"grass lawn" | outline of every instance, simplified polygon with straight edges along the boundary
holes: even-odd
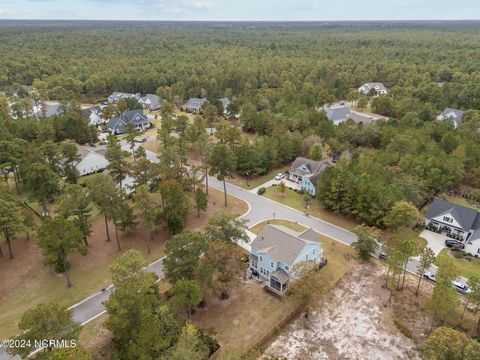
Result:
[[[242,175],[236,174],[234,179],[227,180],[228,182],[241,187],[245,189],[252,189],[257,187],[263,184],[268,181],[272,180],[278,173],[283,173],[289,169],[289,165],[276,168],[272,169],[265,174],[261,176],[257,176],[248,178]],[[248,180],[248,185],[246,184]]]
[[[480,277],[480,259],[478,259],[473,257],[457,258],[453,256],[450,256],[459,270],[460,274],[465,277],[469,277],[473,276]],[[449,249],[444,249],[437,255],[437,259],[445,256],[449,256]],[[454,252],[450,252],[451,255]]]
[[[249,281],[233,290],[228,300],[216,300],[196,312],[192,318],[193,323],[197,326],[215,331],[217,339],[223,348],[235,348],[248,349],[263,335],[267,333],[282,319],[297,307],[296,301],[292,296],[287,296],[280,299],[267,293],[257,284]],[[322,294],[327,292],[353,265],[354,252],[352,248],[320,234],[318,235],[321,240],[325,256],[328,260],[328,264],[318,272],[318,285],[321,289]],[[280,224],[291,228],[296,231],[305,230],[302,226],[289,221],[271,220],[270,223]],[[258,233],[266,223],[262,223],[249,230]]]
[[[28,241],[24,236],[20,236],[12,243],[15,256],[14,260],[9,260],[7,256],[0,258],[0,271],[2,278],[0,285],[0,338],[7,338],[15,335],[18,330],[17,325],[23,313],[28,309],[40,303],[55,302],[63,305],[70,306],[111,283],[108,267],[120,254],[116,249],[113,226],[110,226],[112,241],[107,243],[103,219],[101,216],[92,225],[92,235],[89,241],[89,252],[87,256],[76,254],[71,255],[70,259],[72,263],[71,276],[74,286],[69,289],[63,274],[56,274],[47,266],[43,265],[41,252],[35,244],[35,239]],[[169,237],[163,227],[159,226],[150,245],[152,253],[147,255],[144,241],[145,232],[140,224],[137,229],[128,233],[120,233],[120,242],[122,246],[122,251],[132,248],[142,251],[150,262],[163,256],[165,242]],[[197,229],[204,225],[212,214],[224,209],[223,205],[223,193],[211,188],[209,198],[209,207],[207,212],[203,212],[199,218],[193,213],[187,217],[187,226],[191,229]],[[242,214],[248,209],[247,204],[236,198],[230,197],[227,211],[237,214]],[[6,249],[4,243],[1,248]]]
[[[324,208],[317,199],[310,200],[310,209],[306,210],[305,206],[304,195],[287,188],[285,194],[280,194],[277,189],[277,187],[271,187],[266,190],[265,197],[303,212],[307,212],[311,215],[348,230],[353,230],[357,224],[354,220],[346,217],[340,214],[336,214]]]

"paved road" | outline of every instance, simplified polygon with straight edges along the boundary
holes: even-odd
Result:
[[[332,238],[345,244],[350,245],[357,240],[356,236],[351,232],[322,220],[308,215],[295,209],[286,206],[231,184],[227,184],[227,193],[244,201],[249,205],[249,211],[240,217],[245,219],[249,227],[266,220],[274,218],[279,219],[287,219],[312,228],[316,231]],[[105,312],[103,303],[108,297],[114,289],[113,284],[111,286],[87,298],[79,303],[72,306],[74,319],[78,322],[82,324],[92,320]],[[160,280],[164,277],[162,258],[147,266],[147,270],[156,273]],[[209,177],[209,186],[223,192],[223,183],[214,178]],[[412,272],[416,273],[418,261],[413,258],[408,264],[407,269]],[[13,359],[3,349],[0,349],[0,360],[4,360]],[[147,155],[151,161],[158,161],[156,155],[152,152],[147,151]],[[125,150],[129,150],[128,146],[122,142],[122,146]],[[431,271],[435,273],[437,268],[432,268]]]

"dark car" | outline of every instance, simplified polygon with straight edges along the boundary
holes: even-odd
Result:
[[[450,248],[454,246],[462,245],[462,243],[460,241],[452,239],[447,239],[445,242],[445,246],[449,247]]]
[[[138,143],[143,143],[147,141],[149,139],[145,138],[141,138],[143,139],[137,140]]]
[[[379,254],[379,259],[384,260],[386,260],[388,256],[388,255],[383,249]]]

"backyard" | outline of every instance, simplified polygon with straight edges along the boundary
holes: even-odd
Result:
[[[261,336],[269,333],[280,321],[297,308],[297,303],[293,297],[288,296],[281,299],[266,292],[257,284],[252,281],[248,280],[234,290],[228,300],[217,300],[198,310],[193,317],[193,322],[200,327],[214,330],[217,339],[223,348],[236,348],[249,349],[256,344]],[[321,294],[325,293],[335,285],[352,266],[355,262],[353,249],[317,233],[321,241],[325,256],[328,260],[328,264],[318,272],[318,280],[323,280],[317,284],[321,289]],[[301,231],[306,228],[289,221],[273,220],[269,222],[289,227],[296,231]],[[250,229],[253,233],[258,233],[266,223],[261,223]]]

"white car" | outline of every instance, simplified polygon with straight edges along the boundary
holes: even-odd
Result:
[[[285,178],[285,174],[281,173],[280,173],[276,175],[274,179],[278,181],[283,180],[281,179]]]
[[[453,282],[452,280],[452,286],[459,292],[463,294],[467,294],[472,292],[472,291],[467,285],[454,280]]]
[[[423,276],[424,278],[429,280],[435,282],[436,280],[435,274],[432,273],[428,271],[424,272]]]

